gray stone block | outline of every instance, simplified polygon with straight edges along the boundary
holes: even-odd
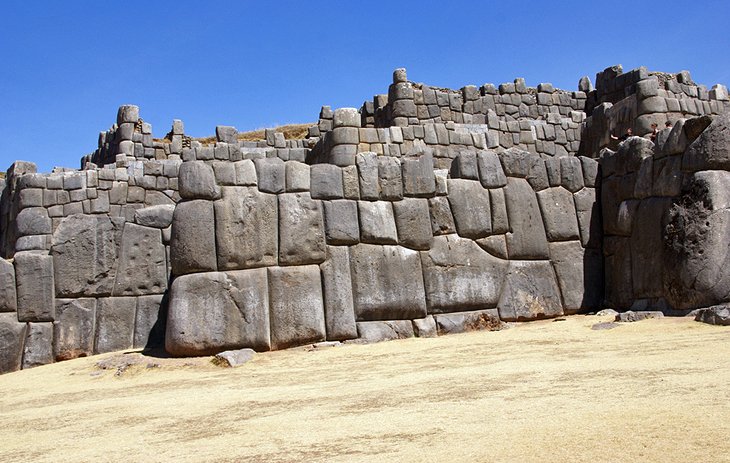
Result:
[[[434,317],[432,315],[428,315],[428,316],[422,319],[416,319],[412,320],[412,325],[415,336],[421,338],[430,338],[438,336],[436,324]]]
[[[509,222],[503,188],[489,190],[492,228],[492,233],[499,234],[510,232]]]
[[[392,203],[398,236],[398,244],[413,249],[422,250],[426,250],[430,248],[433,238],[429,210],[428,199],[406,198],[404,200]]]
[[[672,205],[672,198],[648,198],[640,202],[634,223],[634,228],[631,238],[631,271],[633,279],[633,293],[636,298],[663,297],[662,283],[664,270],[663,252],[670,246],[665,246],[664,238],[665,228],[664,216]],[[647,271],[647,269],[654,269],[654,271]]]
[[[360,235],[362,243],[383,244],[397,244],[397,231],[391,202],[381,201],[359,201],[358,203],[360,226]]]
[[[94,353],[98,354],[128,349],[133,346],[137,300],[133,297],[113,297],[97,299]]]
[[[579,230],[573,196],[569,191],[561,187],[553,187],[537,192],[537,196],[541,211],[547,239],[550,241],[563,241],[575,239],[579,239]]]
[[[225,187],[222,199],[215,202],[215,210],[216,238],[218,258],[218,269],[223,270],[231,270],[276,265],[278,261],[278,215],[277,196],[259,192],[255,187]]]
[[[506,177],[497,154],[492,151],[477,151],[477,163],[480,182],[484,188],[498,188],[506,185]]]
[[[572,156],[558,158],[560,159],[561,179],[561,185],[569,191],[574,193],[584,187],[583,170],[581,162],[579,158]]]
[[[585,188],[574,194],[574,200],[582,246],[594,248],[600,247],[601,243],[602,234],[600,218],[600,207],[596,200],[595,188]]]
[[[116,277],[112,295],[119,296],[154,294],[163,293],[167,288],[167,281],[166,254],[165,247],[162,243],[161,230],[141,226],[130,223],[126,223],[123,230]]]
[[[163,302],[163,295],[150,295],[137,297],[137,305],[135,319],[134,329],[133,348],[140,348],[164,347],[164,341],[167,313],[162,306]]]
[[[500,319],[508,321],[520,321],[547,318],[562,315],[563,313],[560,294],[553,269],[549,261],[509,261],[509,268],[505,277],[504,284],[498,304]]]
[[[328,164],[314,164],[310,170],[310,185],[312,198],[317,199],[338,199],[343,198],[344,194],[343,187],[343,180],[342,169],[336,165]]]
[[[357,322],[357,329],[360,342],[367,343],[371,343],[411,338],[415,336],[412,324],[409,320],[396,320],[394,321],[371,321]]]
[[[343,191],[345,199],[351,199],[356,200],[360,199],[360,191],[358,170],[356,165],[349,166],[342,167],[343,183]]]
[[[340,340],[353,339],[357,337],[357,329],[355,319],[351,275],[349,259],[349,251],[347,247],[335,246],[327,246],[327,259],[320,266],[322,277],[322,282],[327,340]]]
[[[712,121],[688,147],[683,158],[683,170],[690,170],[694,171],[703,170],[725,170],[730,169],[730,128],[730,113],[716,117]],[[690,141],[694,126],[699,124],[691,119],[685,122],[685,133],[688,134],[688,141]],[[697,128],[701,129],[701,125]]]
[[[314,265],[294,267],[268,267],[270,302],[271,332],[272,349],[281,349],[325,340],[326,334],[322,286],[319,267]]]
[[[172,230],[170,242],[171,270],[173,275],[181,275],[189,273],[205,271],[213,271],[217,269],[214,207],[212,202],[203,200],[185,201],[178,204],[173,215]]]
[[[325,232],[326,240],[328,244],[337,245],[349,245],[358,243],[360,238],[360,233],[358,215],[358,202],[349,200],[335,200],[333,201],[323,201]]]
[[[261,192],[272,193],[281,193],[285,191],[285,164],[283,160],[276,158],[255,159],[254,162],[256,168],[258,179],[258,187]]]
[[[429,197],[435,195],[435,179],[433,165],[433,158],[431,154],[424,154],[417,158],[406,158],[402,159],[402,170],[403,190],[404,196]]]
[[[191,161],[182,163],[179,169],[179,175],[178,180],[180,197],[184,199],[216,199],[220,197],[220,189],[217,185],[213,168],[209,165],[202,161]]]
[[[30,207],[22,210],[18,213],[15,219],[15,224],[18,236],[50,234],[52,231],[52,221],[49,217],[47,211],[44,207]]]
[[[310,166],[302,162],[292,161],[287,161],[285,164],[285,176],[286,192],[301,192],[310,190]]]
[[[495,331],[503,328],[503,324],[500,319],[497,309],[482,310],[465,312],[442,314],[438,314],[434,315],[438,335],[456,334],[466,332],[487,330],[488,331]]]
[[[365,152],[363,153],[358,153],[356,157],[356,163],[359,175],[360,193],[360,198],[364,200],[378,200],[380,197],[380,187],[378,179],[378,158],[376,154],[372,152]]]
[[[119,107],[117,115],[117,124],[120,125],[124,123],[136,123],[139,119],[139,107],[134,105],[123,105]]]
[[[327,142],[333,146],[345,144],[356,145],[360,143],[359,134],[360,129],[353,127],[337,127],[327,134]]]
[[[53,260],[50,256],[32,251],[24,251],[15,254],[14,259],[17,299],[17,319],[21,322],[40,322],[53,321],[55,316],[55,301]]]
[[[418,252],[401,247],[359,244],[350,248],[350,258],[353,287],[353,297],[357,320],[385,320],[422,318],[426,316],[426,305],[420,258]]]
[[[48,364],[53,363],[54,359],[53,354],[53,323],[28,323],[23,349],[22,369],[25,369]]]
[[[401,171],[401,164],[398,158],[388,156],[378,157],[378,176],[380,188],[380,198],[384,200],[392,200],[390,201],[400,200],[403,196],[403,187]]]
[[[503,276],[507,268],[507,261],[496,258],[484,251],[472,240],[460,238],[454,235],[435,237],[432,249],[428,252],[422,252],[421,257],[426,293],[428,313],[439,313],[496,307],[502,285]]]
[[[551,260],[555,271],[562,296],[564,313],[571,314],[586,311],[599,309],[603,299],[603,264],[601,252],[595,249],[584,249],[579,241],[570,241],[549,244]]]
[[[506,234],[508,251],[510,259],[546,259],[549,255],[545,231],[536,195],[526,180],[519,178],[509,178],[508,183],[504,190],[511,232]]]
[[[479,180],[479,174],[476,151],[460,151],[451,164],[450,173],[452,179],[464,179]]]
[[[26,323],[19,323],[15,313],[0,313],[0,374],[20,370],[22,362],[23,345],[26,334]]]
[[[262,268],[229,272],[214,272],[181,276],[174,280],[171,287],[169,309],[165,340],[165,350],[173,356],[188,356],[211,355],[226,350],[247,347],[260,351],[270,350],[269,296],[267,270]]]
[[[173,214],[175,209],[175,205],[164,204],[166,205],[160,205],[152,206],[136,210],[135,213],[135,221],[138,225],[155,228],[166,228],[172,224]]]
[[[457,231],[460,236],[475,239],[481,238],[492,234],[492,229],[489,190],[484,189],[479,182],[470,180],[448,179],[448,199],[455,222]]]
[[[450,206],[449,201],[446,197],[441,196],[428,199],[432,230],[433,235],[442,235],[456,233],[456,229]]]
[[[318,264],[324,261],[326,256],[323,218],[321,202],[313,200],[308,193],[286,193],[278,196],[280,241],[279,246],[279,265],[295,265]]]
[[[361,123],[361,118],[359,112],[354,108],[338,108],[334,110],[333,119],[333,128],[344,127],[360,127]]]
[[[547,173],[544,162],[539,155],[515,148],[510,148],[500,155],[504,170],[507,176],[523,178],[527,179],[532,188],[537,191],[548,187],[549,183],[547,177]]]
[[[13,264],[4,259],[0,258],[0,312],[15,312],[17,309],[17,302],[16,287],[15,270]]]
[[[599,177],[599,164],[597,160],[582,156],[579,158],[582,166],[584,182],[585,186],[593,188],[596,186],[596,182]]]
[[[60,297],[87,296],[102,296],[111,294],[116,276],[119,249],[123,226],[123,219],[76,214],[63,218],[53,235],[50,253],[53,259],[56,293]]]
[[[56,299],[56,319],[54,326],[53,354],[56,361],[68,360],[92,355],[94,350],[94,336],[96,299],[90,298],[79,298],[75,299]]]
[[[255,165],[253,161],[249,159],[245,159],[234,163],[236,179],[236,185],[241,186],[257,186],[258,182]]]
[[[235,127],[229,126],[216,126],[216,137],[218,142],[234,144],[238,142],[237,138],[238,132]]]

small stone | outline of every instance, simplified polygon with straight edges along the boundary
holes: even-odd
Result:
[[[225,351],[215,355],[213,362],[217,366],[234,368],[242,365],[253,359],[256,353],[253,349],[247,348]]]

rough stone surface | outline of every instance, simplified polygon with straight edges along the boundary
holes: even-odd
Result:
[[[225,350],[247,347],[260,351],[270,350],[268,277],[266,269],[251,269],[231,272],[215,272],[187,275],[176,278],[172,284],[165,340],[165,350],[173,356],[189,356],[212,355]]]
[[[79,298],[75,299],[56,299],[56,318],[54,325],[53,355],[56,361],[65,360],[92,355],[94,350],[94,335],[96,304],[96,300],[91,298]]]
[[[440,314],[434,315],[438,335],[443,335],[485,330],[490,331],[495,331],[503,328],[503,324],[500,320],[499,314],[497,309],[488,309],[486,310]]]
[[[412,320],[413,329],[415,337],[425,338],[429,338],[438,336],[438,334],[435,320],[433,316],[430,315],[422,319],[416,319]]]
[[[119,249],[123,227],[121,219],[75,214],[62,219],[53,236],[50,253],[53,257],[56,294],[60,297],[87,296],[108,296],[112,292],[117,269]]]
[[[635,322],[644,320],[648,319],[663,318],[664,314],[659,311],[627,311],[616,315],[615,320],[617,322]]]
[[[97,354],[122,350],[133,347],[137,300],[133,297],[113,297],[111,298],[101,298],[97,300],[96,319],[95,347],[94,352]]]
[[[215,233],[218,257],[218,270],[244,269],[278,264],[278,215],[277,196],[259,192],[255,187],[225,187],[222,199],[215,202]]]
[[[22,368],[25,369],[47,364],[53,363],[54,359],[53,354],[53,323],[28,323],[23,350]]]
[[[15,270],[12,263],[4,259],[0,258],[0,312],[15,312],[17,308],[16,282],[15,275]]]
[[[327,260],[320,265],[321,270],[327,340],[342,340],[357,338],[357,329],[355,320],[351,274],[349,262],[349,251],[347,247],[333,246],[327,246]]]
[[[491,151],[479,151],[477,154],[477,162],[480,182],[484,188],[497,188],[505,186],[508,182],[497,154]]]
[[[158,205],[135,210],[135,223],[143,226],[163,229],[171,225],[175,208],[175,205]]]
[[[53,321],[55,317],[55,304],[53,262],[52,257],[30,251],[16,253],[14,258],[17,298],[17,320],[23,322],[44,322]]]
[[[127,222],[124,227],[119,254],[119,263],[113,292],[115,296],[158,294],[164,292],[167,288],[166,253],[160,230],[141,226]]]
[[[526,180],[519,178],[508,178],[508,183],[504,190],[511,232],[506,234],[508,251],[510,259],[541,259],[548,258],[549,253],[544,225],[535,193]]]
[[[394,321],[373,321],[357,322],[357,328],[360,342],[371,343],[409,338],[414,337],[414,332],[412,324],[409,320],[396,320]]]
[[[245,349],[229,350],[216,354],[213,361],[218,365],[232,368],[241,366],[254,358],[256,352],[252,349],[248,348],[243,348]]]
[[[325,258],[325,238],[321,202],[313,200],[307,192],[301,193],[286,193],[278,196],[279,212],[279,229],[281,230],[279,246],[279,265],[303,265],[323,262]]]
[[[393,206],[391,202],[383,201],[359,201],[358,204],[360,224],[360,234],[362,243],[381,244],[396,244],[398,239],[397,230],[393,210]]]
[[[483,188],[480,183],[472,180],[448,179],[449,202],[458,234],[463,237],[477,239],[487,236],[492,233],[491,213],[489,191]]]
[[[165,328],[167,319],[166,302],[163,304],[163,295],[150,295],[137,297],[137,306],[134,327],[134,333],[133,348],[149,348],[164,347]]]
[[[178,175],[179,194],[184,199],[207,199],[211,200],[220,197],[220,189],[217,185],[213,168],[209,165],[202,161],[189,161],[181,164]]]
[[[730,326],[730,307],[723,305],[719,305],[701,309],[696,313],[695,320],[701,322],[714,325],[726,326]]]
[[[553,268],[548,261],[510,261],[501,295],[498,304],[500,318],[507,321],[522,320],[530,320],[558,316],[563,314],[560,295]]]
[[[550,257],[557,277],[563,300],[564,313],[571,314],[583,311],[594,310],[599,307],[603,299],[603,265],[601,253],[597,250],[582,248],[581,243],[577,241],[568,241],[557,243],[550,243]]]
[[[448,199],[445,197],[435,197],[428,200],[431,220],[432,233],[435,235],[440,235],[456,233],[456,229]]]
[[[430,251],[421,253],[421,257],[428,309],[428,313],[438,313],[491,308],[496,307],[502,287],[503,276],[507,269],[507,261],[499,259],[482,250],[475,242],[452,235],[434,237],[434,245]]]
[[[278,194],[285,191],[285,164],[283,160],[277,157],[277,158],[254,159],[254,162],[258,178],[258,187],[261,192]]]
[[[562,187],[553,187],[537,192],[537,197],[540,207],[545,228],[546,236],[549,241],[565,241],[579,238],[579,229],[573,195],[566,189]]]
[[[310,167],[310,185],[312,198],[317,199],[338,199],[344,197],[342,168],[329,164],[317,164]]]
[[[320,270],[317,265],[292,267],[268,267],[270,297],[271,341],[273,349],[282,349],[298,345],[322,341],[326,340],[326,331]]]
[[[20,370],[22,363],[23,346],[26,330],[26,323],[18,322],[17,318],[15,313],[0,313],[0,373],[5,373]]]
[[[352,275],[353,297],[357,321],[376,320],[391,320],[421,318],[426,317],[426,304],[420,257],[418,252],[397,246],[385,246],[365,244],[360,244],[350,248],[350,262]]]
[[[203,200],[182,202],[178,204],[173,215],[172,232],[170,242],[172,275],[178,275],[203,271],[215,271],[217,267],[216,254],[214,209],[212,202]]]
[[[323,201],[325,236],[328,244],[337,245],[349,245],[358,243],[360,238],[360,233],[358,217],[358,202],[350,200],[336,200],[332,201]]]
[[[425,154],[417,158],[404,158],[402,161],[402,169],[403,191],[405,196],[427,197],[434,194],[436,186],[433,165],[433,157],[429,154]]]
[[[403,246],[413,249],[422,250],[426,250],[430,248],[433,238],[430,219],[428,202],[426,199],[406,198],[401,201],[394,202],[393,207],[398,235],[398,243]]]

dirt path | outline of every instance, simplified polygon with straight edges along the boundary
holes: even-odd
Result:
[[[285,351],[261,354],[239,369],[224,369],[211,365],[208,358],[191,360],[146,358],[120,374],[95,367],[104,356],[76,360],[0,376],[0,461],[70,462],[141,461],[381,462],[386,461],[463,462],[730,462],[730,401],[726,398],[730,379],[730,328],[713,327],[685,319],[646,320],[602,332],[589,329],[601,318],[576,316],[560,322],[533,322],[499,332],[482,332],[431,339],[415,339],[368,345],[351,345],[314,351]]]

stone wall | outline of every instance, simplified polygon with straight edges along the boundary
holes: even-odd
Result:
[[[404,70],[396,70],[388,95],[380,95],[360,109],[322,107],[319,123],[304,140],[290,140],[270,129],[261,141],[242,141],[235,127],[217,126],[215,138],[197,140],[186,136],[178,119],[164,139],[155,139],[134,105],[120,107],[115,125],[100,137],[98,151],[82,159],[83,170],[59,169],[40,175],[32,163],[15,162],[0,188],[0,353],[0,372],[113,350],[164,345],[173,355],[201,355],[241,346],[265,351],[326,340],[376,340],[444,334],[470,329],[498,327],[502,321],[530,320],[594,310],[604,305],[620,309],[654,307],[673,312],[730,300],[725,275],[728,154],[727,117],[680,118],[686,116],[727,113],[728,101],[724,85],[708,91],[692,84],[688,72],[674,75],[610,68],[597,76],[597,89],[584,77],[576,93],[557,90],[547,83],[531,89],[519,78],[513,84],[468,86],[456,91],[408,82]],[[675,126],[660,133],[655,143],[638,136],[605,150],[611,132],[628,124],[640,135],[647,121],[675,121]]]
[[[601,153],[602,177],[601,199],[604,223],[604,248],[606,271],[606,305],[621,309],[656,309],[671,313],[683,313],[692,309],[730,301],[730,291],[728,267],[730,234],[728,222],[730,190],[730,138],[730,115],[713,118],[706,116],[687,120],[679,119],[672,128],[659,133],[655,144],[645,138],[633,137],[623,142],[616,152],[606,149]]]

